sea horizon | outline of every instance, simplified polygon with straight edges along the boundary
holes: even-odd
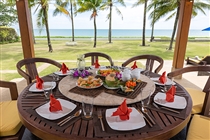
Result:
[[[142,37],[142,29],[112,29],[112,37]],[[52,37],[54,36],[71,37],[72,35],[72,30],[70,29],[49,29],[51,38]],[[94,37],[94,29],[74,29],[74,36],[77,37]],[[190,29],[189,32],[188,37],[210,37],[210,32],[197,29]],[[156,29],[155,28],[153,37],[171,37],[172,33],[173,30],[169,29]],[[97,37],[108,37],[108,29],[97,29]],[[40,33],[39,29],[34,29],[34,36],[38,37],[41,36],[47,36],[46,31],[43,29],[41,33]],[[150,37],[151,35],[151,29],[146,29],[145,31],[145,35],[146,37]],[[18,34],[20,35],[20,31],[21,30],[17,29]]]

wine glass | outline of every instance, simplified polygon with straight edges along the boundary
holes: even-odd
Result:
[[[150,92],[147,103],[147,106],[149,106],[150,102],[151,96],[153,93],[154,92]]]
[[[143,74],[148,77],[150,78],[149,74],[150,72],[150,67],[151,61],[149,59],[147,64],[146,62],[146,64],[145,69]]]
[[[60,80],[59,75],[55,73],[60,71],[58,70],[60,69],[58,69],[54,67],[53,69],[52,67],[52,72],[51,76],[52,76],[54,82],[56,82]]]

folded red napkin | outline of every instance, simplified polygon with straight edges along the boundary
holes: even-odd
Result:
[[[50,112],[53,112],[62,110],[62,105],[61,107],[60,101],[54,98],[53,94],[50,94],[50,107],[49,108]]]
[[[166,92],[166,101],[169,102],[173,102],[174,101],[174,97],[176,90],[175,86],[173,84],[170,89]]]
[[[63,74],[67,73],[67,70],[69,70],[67,66],[63,63],[62,62],[62,67],[60,68],[60,72],[61,70]]]
[[[132,111],[132,109],[127,107],[126,100],[125,98],[122,104],[121,104],[115,112],[113,112],[112,116],[119,116],[121,120],[129,120],[130,116],[129,116]]]
[[[43,81],[40,77],[39,79],[39,76],[36,76],[36,88],[39,89],[43,89]]]
[[[95,68],[99,68],[100,66],[99,62],[98,64],[98,59],[96,59],[96,62],[94,64]]]
[[[166,70],[165,72],[163,72],[159,79],[160,83],[165,84],[167,80],[166,74]]]
[[[133,65],[133,66],[130,67],[133,69],[138,68],[137,64],[136,66],[136,60]]]

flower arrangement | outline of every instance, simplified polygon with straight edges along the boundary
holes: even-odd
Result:
[[[74,77],[82,77],[83,78],[92,74],[86,70],[78,70],[78,69],[74,71],[73,76]]]

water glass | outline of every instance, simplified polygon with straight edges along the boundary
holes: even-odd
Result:
[[[46,83],[46,81],[43,85],[44,94],[47,100],[50,99],[50,94],[54,93],[52,91],[52,82],[50,83],[51,82]]]
[[[52,74],[53,80],[54,82],[55,80],[55,82],[60,80],[59,75],[58,75],[54,73]]]
[[[83,119],[92,119],[93,111],[93,98],[89,99],[91,100],[83,100],[82,103],[82,107],[84,116]]]
[[[151,96],[153,93],[154,92],[150,92],[147,103],[147,106],[149,106],[151,101],[150,102]]]

